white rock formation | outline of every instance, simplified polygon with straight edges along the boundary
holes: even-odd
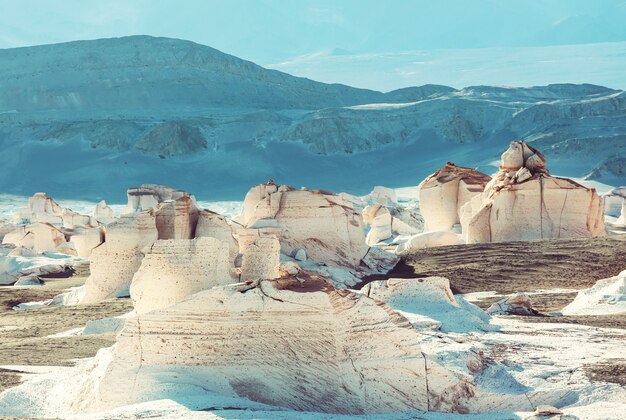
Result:
[[[418,234],[411,237],[405,242],[397,246],[395,253],[400,256],[409,254],[414,251],[425,248],[456,245],[464,243],[461,236],[452,231],[431,231]]]
[[[130,216],[122,217],[117,221],[107,226],[106,241],[91,252],[91,273],[85,284],[85,293],[80,302],[85,304],[96,303],[111,298],[128,295],[131,282],[135,273],[139,269],[143,255],[142,250],[156,241],[158,236],[153,212],[146,211]]]
[[[70,241],[73,245],[77,256],[87,258],[91,255],[92,250],[104,242],[105,238],[105,232],[103,226],[95,227],[86,229],[82,229],[75,233],[70,237]]]
[[[533,307],[530,297],[524,293],[518,292],[494,303],[488,308],[486,312],[493,315],[521,315],[523,316],[536,315],[539,313]]]
[[[370,193],[367,197],[375,204],[383,205],[389,207],[394,207],[398,205],[398,201],[396,193],[393,189],[387,187],[381,186],[376,186]]]
[[[626,270],[613,277],[597,281],[593,287],[579,291],[574,301],[565,307],[561,312],[565,315],[593,315],[626,314]]]
[[[230,272],[229,253],[228,244],[215,238],[204,237],[190,240],[183,239],[157,240],[146,252],[139,269],[134,275],[130,288],[130,295],[137,313],[144,313],[170,306],[197,292],[216,286],[232,283]]]
[[[185,196],[190,196],[187,192],[180,190],[173,189],[169,187],[153,184],[144,184],[139,187],[129,188],[127,192],[127,196],[128,200],[127,205],[121,215],[126,215],[136,213],[145,210],[151,209],[161,202],[178,199]]]
[[[29,223],[40,222],[58,225],[62,225],[62,215],[63,209],[50,197],[43,192],[38,192],[28,199],[28,208],[17,211],[14,215],[14,221],[17,223]]]
[[[197,224],[195,230],[195,237],[210,237],[218,239],[229,244],[229,251],[231,266],[239,251],[239,245],[233,234],[233,229],[224,216],[208,210],[199,211]]]
[[[384,240],[389,239],[392,235],[392,216],[387,208],[379,204],[375,205],[370,205],[365,208],[362,213],[363,220],[366,225],[370,225],[370,230],[366,237],[366,241],[367,245],[372,246]]]
[[[473,169],[460,167],[448,162],[446,165],[420,183],[419,190],[420,211],[424,218],[426,231],[446,231],[452,229],[453,225],[460,223],[460,208],[473,197],[481,193],[491,178]]]
[[[620,187],[612,190],[608,193],[603,196],[605,203],[605,210],[606,214],[617,217],[615,224],[618,226],[626,227],[626,187]]]
[[[115,221],[115,214],[112,208],[107,205],[106,201],[102,200],[95,207],[92,216],[93,219],[102,224],[107,225]]]
[[[62,224],[63,228],[67,229],[88,228],[99,226],[98,225],[97,221],[93,220],[91,216],[86,215],[82,215],[70,209],[64,208],[62,211]]]
[[[49,223],[39,222],[29,224],[17,227],[14,231],[10,232],[4,236],[2,244],[12,244],[16,246],[28,248],[32,250],[36,253],[49,252],[54,252],[58,246],[66,242],[66,237],[59,229]]]
[[[306,251],[308,258],[319,263],[341,266],[356,269],[361,265],[361,259],[368,253],[361,216],[354,211],[353,207],[339,196],[328,192],[315,190],[296,190],[288,186],[277,186],[271,181],[266,184],[253,187],[246,196],[241,215],[235,220],[249,229],[268,230],[279,236],[282,252],[288,256],[296,249],[302,248]],[[245,247],[239,234],[240,249]]]
[[[370,282],[360,291],[368,296],[381,301],[398,311],[409,320],[416,329],[429,328],[439,329],[445,332],[453,331],[458,332],[485,331],[490,330],[489,324],[490,316],[477,307],[467,302],[461,297],[456,298],[451,291],[448,278],[440,277],[429,277],[425,278],[401,279],[392,279]]]
[[[199,212],[194,199],[187,194],[174,200],[169,200],[159,203],[155,208],[156,225],[158,233],[158,239],[191,239],[195,237],[196,226],[198,222]]]
[[[188,391],[240,398],[301,411],[353,414],[392,413],[421,410],[444,411],[462,411],[475,394],[475,385],[456,376],[425,356],[420,349],[420,336],[406,319],[383,304],[360,294],[334,288],[320,278],[290,278],[219,287],[200,292],[175,305],[128,319],[118,339],[109,363],[89,386],[97,391],[96,402],[87,409],[100,410],[132,403],[165,398],[180,399]]]
[[[257,280],[262,279],[273,279],[279,277],[278,268],[280,261],[280,243],[277,237],[273,236],[259,237],[246,247],[242,254],[241,275],[241,281]]]
[[[569,179],[551,177],[545,169],[545,160],[541,154],[523,142],[513,142],[510,147],[503,155],[500,171],[496,174],[483,193],[475,197],[463,207],[461,218],[462,230],[467,243],[494,242],[506,241],[600,236],[605,234],[603,218],[603,202],[594,189],[588,189]],[[519,162],[526,166],[520,167]]]
[[[63,273],[68,271],[69,269],[77,260],[71,257],[67,257],[56,254],[48,256],[42,255],[36,255],[28,248],[19,247],[15,248],[0,247],[0,285],[9,285],[14,284],[23,278],[36,277],[50,274]]]

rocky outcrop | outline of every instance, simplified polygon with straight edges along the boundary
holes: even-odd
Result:
[[[38,192],[28,199],[28,208],[17,211],[14,215],[14,221],[17,223],[23,223],[25,224],[37,222],[49,223],[55,225],[61,225],[63,220],[63,210],[53,199],[43,192]]]
[[[460,213],[461,207],[474,197],[482,192],[491,178],[473,169],[460,167],[448,162],[446,165],[420,183],[419,190],[420,211],[424,218],[426,231],[446,231],[451,229],[455,224],[460,223]]]
[[[93,249],[94,249],[104,242],[105,238],[105,233],[104,228],[101,226],[88,229],[82,229],[76,232],[71,235],[70,242],[73,246],[76,252],[76,255],[80,257],[86,258],[90,257]]]
[[[107,225],[115,221],[115,214],[112,208],[107,205],[106,201],[102,200],[95,206],[92,216],[93,219],[102,224]]]
[[[605,210],[606,214],[617,217],[617,219],[615,222],[616,225],[626,227],[626,187],[623,186],[612,190],[608,193],[603,196],[605,203]]]
[[[4,246],[0,246],[0,285],[22,284],[22,285],[41,276],[52,274],[67,273],[72,265],[77,261],[71,257],[65,257],[57,255],[53,257],[48,257],[44,255],[36,255],[31,249],[22,247],[12,248]]]
[[[552,177],[545,168],[546,162],[542,155],[522,141],[511,143],[510,147],[502,156],[500,170],[489,183],[482,194],[476,196],[462,208],[461,222],[463,234],[469,243],[600,236],[605,234],[603,218],[604,207],[603,202],[594,189],[589,189],[569,179]]]
[[[144,184],[139,187],[135,187],[127,189],[127,205],[122,213],[123,215],[127,214],[131,214],[145,210],[151,209],[161,202],[178,199],[187,196],[191,196],[187,192],[156,184]]]
[[[80,302],[85,304],[96,303],[111,298],[128,295],[131,282],[135,273],[140,267],[143,256],[142,250],[156,241],[158,235],[155,222],[155,218],[152,212],[147,211],[131,216],[124,216],[107,227],[106,241],[92,251],[91,260],[90,275],[85,284],[85,293]]]
[[[195,237],[195,232],[198,221],[199,211],[192,197],[186,195],[179,198],[159,203],[155,208],[156,225],[158,233],[158,239],[191,239]]]
[[[62,209],[62,224],[64,229],[90,228],[98,226],[98,222],[92,219],[92,217],[87,215],[82,215],[70,209]]]
[[[180,239],[158,240],[147,249],[139,269],[134,275],[130,288],[130,293],[135,309],[138,313],[145,313],[154,310],[168,307],[197,292],[208,289],[213,286],[224,285],[232,282],[230,273],[229,252],[228,244],[215,238],[204,237],[195,239]]]
[[[308,257],[318,263],[336,265],[356,269],[360,266],[361,259],[368,253],[368,246],[366,245],[362,219],[349,203],[343,200],[337,195],[328,192],[316,190],[296,190],[288,186],[278,186],[271,181],[252,188],[246,196],[241,214],[236,220],[248,229],[270,229],[279,237],[282,252],[288,256],[296,249],[304,249]],[[243,246],[240,235],[240,248]]]
[[[206,237],[211,237],[227,243],[229,246],[229,257],[232,264],[239,252],[239,246],[237,241],[233,235],[233,229],[224,216],[208,210],[201,210],[198,214],[198,219],[195,231],[195,238]]]
[[[424,355],[420,348],[420,336],[406,319],[383,304],[358,293],[335,289],[320,278],[299,276],[215,288],[200,292],[175,305],[128,319],[118,338],[111,360],[96,386],[97,400],[90,409],[97,410],[165,397],[177,400],[188,390],[227,398],[234,397],[296,410],[351,414],[366,414],[417,411],[463,411],[475,392],[474,385],[457,377]]]
[[[561,312],[565,315],[597,315],[620,314],[626,314],[626,269],[616,276],[599,280],[590,288],[579,291],[574,301],[567,305]]]
[[[445,246],[458,245],[463,242],[461,236],[452,231],[431,231],[425,232],[410,237],[405,242],[398,245],[395,251],[397,255],[403,256],[408,255],[415,251],[426,248]]]
[[[20,226],[15,229],[4,236],[2,244],[12,244],[16,246],[31,249],[36,253],[49,252],[53,252],[62,244],[66,242],[66,237],[61,231],[50,223],[40,222],[37,222],[26,225]]]
[[[370,226],[370,229],[366,237],[366,241],[367,245],[372,246],[384,240],[391,238],[392,234],[392,217],[388,209],[380,205],[369,205],[363,210],[362,215],[364,223]]]

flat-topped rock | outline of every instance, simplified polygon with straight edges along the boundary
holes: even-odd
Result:
[[[446,165],[420,183],[419,192],[420,212],[424,218],[426,231],[446,231],[451,229],[455,224],[460,223],[460,208],[475,196],[481,193],[491,178],[487,175],[470,168],[459,167],[449,162]]]

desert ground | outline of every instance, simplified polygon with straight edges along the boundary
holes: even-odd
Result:
[[[601,238],[568,240],[554,240],[450,246],[430,248],[417,251],[406,257],[388,274],[387,278],[406,278],[432,276],[449,277],[454,294],[463,294],[483,309],[508,294],[522,291],[530,294],[539,316],[509,317],[522,322],[551,322],[579,324],[623,330],[623,334],[617,331],[612,338],[626,341],[626,315],[580,316],[546,316],[550,313],[557,312],[573,300],[578,290],[592,286],[599,279],[613,276],[621,271],[626,260],[626,238],[622,235]],[[50,299],[65,289],[83,284],[88,274],[84,271],[67,278],[48,278],[42,287],[0,287],[0,360],[10,361],[12,365],[71,366],[76,359],[94,356],[98,349],[112,345],[115,341],[114,334],[72,335],[62,333],[84,326],[87,321],[120,315],[132,310],[130,299],[122,298],[91,305],[55,307],[40,307],[23,310],[13,310],[14,306],[20,303]],[[626,358],[584,366],[589,380],[626,384]],[[19,384],[19,370],[1,369],[0,374],[0,391]],[[493,292],[482,298],[473,299],[471,294],[478,292]]]

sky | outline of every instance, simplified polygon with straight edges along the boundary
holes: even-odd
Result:
[[[285,0],[19,0],[0,0],[0,48],[6,48],[140,34],[185,39],[209,46],[265,66],[324,81],[345,83],[384,90],[421,82],[446,82],[446,78],[432,76],[446,69],[446,60],[468,60],[489,50],[488,56],[497,65],[544,60],[554,50],[558,60],[564,59],[572,66],[595,58],[595,54],[572,57],[577,51],[559,47],[582,44],[599,44],[603,54],[624,56],[626,43],[619,48],[601,46],[626,41],[626,0]],[[425,55],[439,64],[425,73],[406,68],[406,60]],[[609,76],[597,80],[618,84],[621,61],[603,72]],[[470,65],[463,84],[481,80],[482,65]],[[559,67],[536,67],[537,74],[560,72]],[[593,67],[580,73],[585,80],[597,70]],[[406,77],[395,81],[403,70]],[[407,72],[418,76],[406,78]],[[576,74],[567,77],[574,81]]]

